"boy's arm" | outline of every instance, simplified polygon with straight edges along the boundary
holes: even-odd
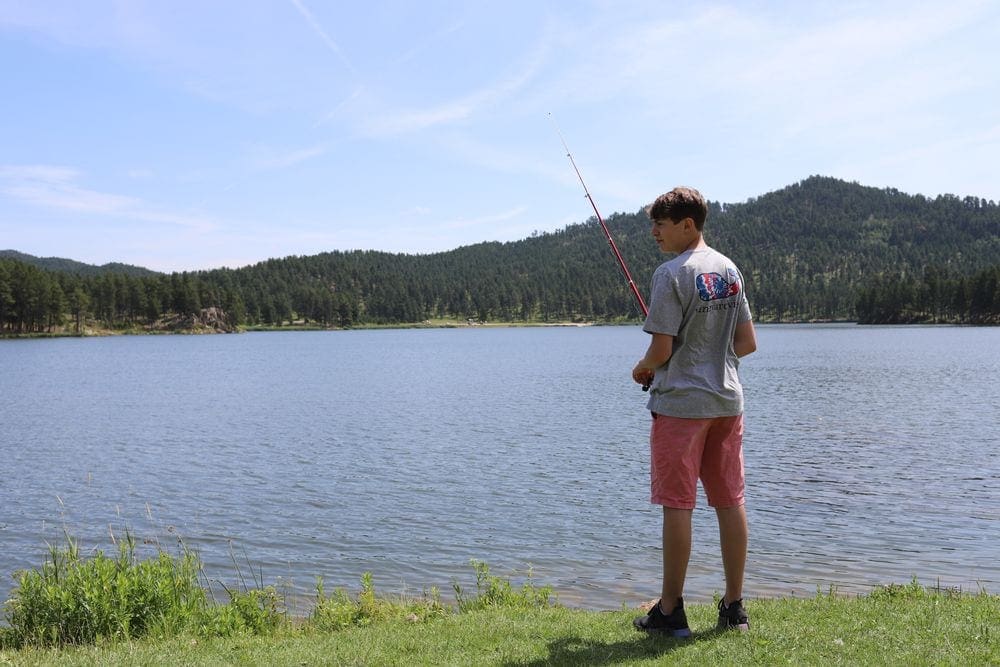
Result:
[[[667,362],[672,354],[673,336],[666,334],[652,333],[650,344],[645,355],[634,368],[632,372],[633,380],[637,383],[647,386],[652,382],[655,370]]]
[[[756,335],[752,319],[744,322],[737,324],[734,334],[733,345],[734,351],[737,357],[742,357],[753,353],[757,348]]]

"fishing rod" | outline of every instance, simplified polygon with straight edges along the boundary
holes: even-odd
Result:
[[[634,281],[624,259],[621,254],[588,189],[571,153],[567,143],[553,117],[549,112],[549,116],[562,143],[573,168],[584,190],[586,197],[590,203],[599,222],[612,251],[615,256],[633,294],[642,312],[644,317],[648,317],[648,309],[645,302]],[[643,384],[641,389],[645,392],[649,390],[651,384]]]
[[[548,113],[560,138],[575,172],[593,209],[613,253],[642,312],[644,317],[648,317],[648,309],[613,238],[594,201],[577,166],[568,146],[551,113]]]

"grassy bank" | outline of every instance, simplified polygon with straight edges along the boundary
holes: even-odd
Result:
[[[688,605],[694,639],[676,640],[641,634],[631,628],[632,611],[596,612],[553,607],[493,607],[419,620],[389,619],[332,631],[286,626],[269,634],[206,639],[189,635],[56,649],[25,649],[0,653],[0,663],[33,665],[240,664],[279,665],[626,665],[659,664],[665,660],[678,664],[935,664],[1000,665],[1000,598],[984,594],[960,595],[907,586],[881,589],[859,599],[822,595],[814,598],[753,601],[749,603],[753,626],[749,633],[714,632],[715,608],[712,604]]]
[[[464,586],[453,580],[454,601],[446,603],[435,588],[419,597],[378,596],[370,573],[364,575],[356,595],[339,589],[327,593],[320,579],[308,617],[290,616],[278,591],[234,562],[242,583],[229,589],[207,579],[197,554],[185,548],[175,555],[161,551],[156,558],[137,560],[130,532],[116,542],[116,554],[84,557],[72,537],[63,548],[52,547],[43,566],[15,574],[17,586],[4,608],[6,625],[0,627],[0,665],[233,664],[286,665],[550,665],[654,664],[666,658],[681,664],[935,664],[1000,665],[1000,595],[925,588],[918,583],[877,587],[869,595],[846,597],[830,593],[807,599],[747,600],[752,626],[750,633],[715,632],[716,609],[713,604],[687,604],[693,639],[675,640],[636,632],[630,623],[639,610],[585,611],[560,607],[550,587],[536,585],[530,577],[518,586],[492,574],[485,563],[473,561],[475,584]]]

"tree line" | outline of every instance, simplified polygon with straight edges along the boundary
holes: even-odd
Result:
[[[482,243],[440,253],[412,255],[360,250],[271,259],[243,268],[162,274],[124,265],[89,266],[65,260],[45,260],[7,251],[0,253],[0,333],[33,333],[86,327],[89,321],[111,329],[184,327],[211,309],[225,328],[313,323],[326,327],[413,323],[438,318],[484,321],[639,321],[640,313],[595,218],[551,233],[538,233],[520,241]],[[1000,206],[991,200],[946,195],[930,198],[817,176],[739,204],[711,203],[705,238],[741,266],[755,318],[768,322],[825,320],[991,322],[997,318],[996,293],[985,296],[1000,264]],[[653,244],[644,211],[611,215],[606,221],[643,294],[653,271],[665,258]],[[890,305],[901,304],[894,315]]]
[[[919,279],[911,279],[905,275],[883,276],[860,290],[856,306],[857,320],[863,324],[948,323],[960,323],[984,325],[1000,325],[1000,265],[976,273],[970,276],[946,275],[935,267],[928,268]]]
[[[242,322],[238,294],[232,290],[219,289],[192,273],[135,277],[123,273],[111,272],[90,276],[47,270],[22,261],[0,258],[0,332],[20,334],[51,332],[67,326],[79,333],[90,320],[105,328],[128,329],[154,325],[167,319],[200,314],[208,307],[226,312],[226,325],[234,328]]]

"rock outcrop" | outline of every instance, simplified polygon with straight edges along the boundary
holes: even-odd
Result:
[[[236,327],[229,323],[226,313],[219,307],[202,308],[197,315],[193,313],[183,315],[175,314],[162,318],[148,328],[153,331],[167,331],[181,333],[232,333],[237,331]]]

